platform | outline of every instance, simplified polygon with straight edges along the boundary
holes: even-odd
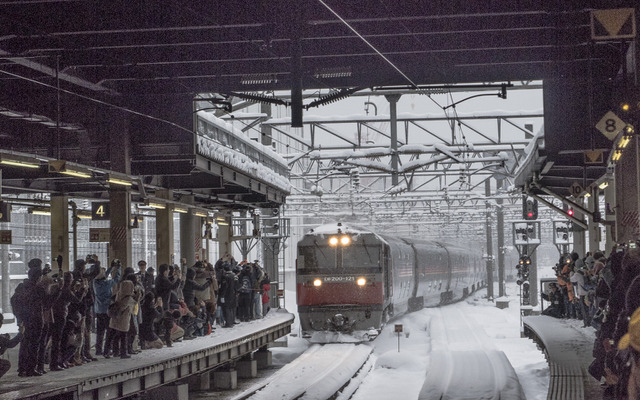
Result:
[[[128,396],[201,374],[266,346],[277,339],[289,333],[295,316],[282,309],[270,312],[265,318],[248,322],[244,322],[231,328],[219,328],[211,335],[176,343],[170,348],[146,350],[128,359],[98,357],[100,360],[57,372],[50,372],[40,377],[18,377],[15,363],[7,374],[1,378],[0,391],[0,399],[4,400],[61,398],[80,399],[113,399]]]
[[[592,351],[595,338],[595,330],[591,327],[583,328],[582,320],[571,320],[559,319],[547,316],[529,316],[523,318],[525,334],[536,342],[544,353],[549,364],[550,378],[547,400],[586,400],[602,398],[602,390],[599,383],[588,372],[588,368],[593,360]]]

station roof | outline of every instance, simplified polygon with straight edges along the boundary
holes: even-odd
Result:
[[[586,167],[582,155],[585,150],[603,149],[605,159],[612,146],[591,129],[587,137],[577,133],[594,124],[583,116],[593,90],[615,80],[628,44],[622,40],[600,45],[593,39],[592,10],[637,7],[636,0],[562,2],[538,1],[434,1],[308,0],[203,2],[199,1],[129,1],[20,0],[3,2],[0,22],[0,109],[0,148],[70,160],[111,170],[116,146],[104,137],[104,125],[115,123],[123,113],[133,116],[127,128],[131,137],[132,170],[123,172],[137,175],[136,166],[167,157],[189,142],[184,138],[192,128],[193,96],[198,93],[271,93],[278,90],[291,91],[291,109],[301,106],[297,93],[306,89],[419,88],[426,91],[433,85],[440,87],[464,83],[542,80],[545,84],[546,144],[522,182],[547,165],[550,190],[562,193],[567,178],[582,179],[583,185],[594,181],[605,172],[605,164]],[[27,189],[42,176],[27,171],[11,177],[16,190]],[[149,180],[157,187],[169,186],[168,171],[159,170],[160,176]],[[34,188],[55,191],[63,188],[46,184]],[[214,176],[209,179],[220,193],[221,180]],[[594,111],[597,116],[609,106],[606,100]],[[103,193],[100,185],[86,189],[86,193]],[[558,104],[565,104],[575,112],[564,111]],[[178,164],[188,170],[190,162]],[[568,137],[559,135],[566,128]]]

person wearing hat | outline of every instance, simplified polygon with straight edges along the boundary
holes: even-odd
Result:
[[[549,284],[550,293],[542,293],[542,298],[552,303],[541,314],[549,316],[556,318],[562,318],[564,309],[563,302],[563,296],[559,289],[557,284],[553,282]]]
[[[633,313],[629,322],[627,333],[623,335],[618,344],[618,350],[623,351],[628,349],[630,362],[631,364],[628,382],[627,383],[627,399],[640,399],[640,308],[637,308]]]

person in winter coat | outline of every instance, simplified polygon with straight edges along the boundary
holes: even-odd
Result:
[[[4,354],[7,349],[15,347],[22,339],[22,333],[20,332],[11,339],[9,334],[0,334],[0,356]],[[10,370],[11,366],[10,360],[0,359],[0,378]],[[2,313],[0,313],[0,328],[2,327],[4,318]]]
[[[586,287],[588,284],[588,277],[585,276],[586,270],[583,263],[583,268],[578,268],[576,264],[574,273],[570,275],[570,280],[572,285],[575,289],[577,306],[580,307],[581,314],[583,318],[583,327],[589,327],[591,318],[589,307],[587,303],[587,297],[589,293],[588,289]]]
[[[145,293],[150,292],[154,292],[155,294],[155,271],[153,267],[147,267],[144,274],[141,278],[141,282],[144,288],[145,292]]]
[[[265,275],[261,283],[262,285],[262,312],[264,318],[270,310],[269,300],[270,301],[269,293],[271,289],[269,276],[265,272]]]
[[[39,344],[38,355],[38,360],[36,370],[42,374],[46,373],[44,367],[46,360],[47,353],[46,349],[51,337],[51,330],[53,323],[52,301],[44,302],[43,309],[43,330]],[[51,276],[51,269],[48,263],[43,269],[43,275],[38,284],[51,299],[51,296],[57,297],[59,285]]]
[[[627,332],[620,340],[618,344],[618,350],[622,352],[627,352],[630,367],[626,382],[621,382],[625,386],[624,390],[626,393],[626,399],[640,399],[640,308],[637,308],[633,313],[629,321]]]
[[[251,320],[251,305],[253,300],[254,280],[251,265],[246,264],[238,276],[239,286],[238,291],[238,318],[243,322]]]
[[[147,349],[153,348],[158,349],[163,347],[162,340],[159,338],[154,329],[155,321],[162,317],[163,313],[162,303],[162,299],[159,297],[156,298],[153,292],[146,292],[141,304],[142,322],[140,325],[139,335],[144,344],[144,348]]]
[[[550,293],[542,293],[542,298],[550,302],[550,306],[543,310],[542,315],[551,316],[555,318],[562,318],[564,310],[563,301],[563,296],[558,287],[556,283],[549,283]]]
[[[71,272],[65,272],[61,281],[61,285],[57,299],[53,303],[52,307],[53,315],[53,319],[51,339],[51,353],[49,366],[51,371],[61,371],[69,366],[65,365],[61,355],[61,352],[64,342],[66,342],[64,335],[65,326],[67,322],[69,303],[80,304],[83,298],[76,296],[71,287],[73,276]]]
[[[107,313],[113,294],[113,288],[120,282],[120,265],[114,261],[106,271],[102,266],[100,272],[93,281],[94,299],[94,310],[96,317],[96,334],[95,355],[103,355],[103,346],[106,332],[109,325],[109,317]],[[110,274],[114,279],[107,279]]]
[[[237,305],[237,291],[239,287],[239,282],[236,274],[231,271],[231,267],[228,263],[224,265],[225,272],[222,278],[220,289],[220,294],[219,296],[224,316],[225,323],[224,327],[233,327],[235,320],[235,312]]]
[[[49,299],[45,291],[38,283],[42,276],[42,261],[38,259],[34,259],[29,262],[28,278],[21,284],[22,288],[16,290],[24,290],[26,312],[19,318],[24,330],[24,336],[21,342],[19,352],[18,375],[22,377],[29,376],[41,376],[43,373],[36,371],[39,355],[40,343],[44,321],[43,318],[43,310],[44,304],[48,304]]]
[[[155,282],[155,291],[156,297],[161,297],[163,302],[163,309],[168,310],[169,308],[171,291],[177,289],[181,284],[179,268],[178,271],[178,279],[170,280],[169,271],[169,265],[165,264],[161,264],[158,268],[158,275]]]
[[[130,358],[128,351],[127,334],[129,331],[133,310],[137,300],[134,296],[134,283],[130,280],[124,280],[118,285],[118,289],[115,301],[114,312],[110,317],[109,328],[114,330],[113,341],[119,341],[120,358]],[[107,341],[104,351],[105,357],[109,354],[111,342]]]
[[[195,315],[199,311],[194,309],[198,303],[196,297],[196,292],[201,292],[206,290],[212,283],[212,277],[205,280],[204,284],[199,284],[195,281],[196,275],[196,270],[192,268],[188,268],[187,271],[183,289],[184,300],[187,306]]]

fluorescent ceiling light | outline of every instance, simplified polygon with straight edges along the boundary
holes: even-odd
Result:
[[[197,211],[193,213],[195,214],[193,215],[200,217],[208,217],[207,213],[201,211]]]
[[[185,214],[188,213],[188,209],[178,207],[174,207],[174,212]]]
[[[39,207],[33,207],[28,210],[29,213],[35,215],[51,215],[51,212],[49,208]]]
[[[113,184],[130,187],[132,186],[132,182],[125,179],[118,178],[116,177],[108,176],[107,181],[108,183]]]
[[[598,187],[601,189],[606,189],[604,188],[608,187],[608,183],[609,182],[605,181],[601,183],[600,183]]]
[[[0,164],[13,166],[25,168],[30,168],[35,169],[40,168],[38,164],[26,161],[2,158],[0,161]]]
[[[157,209],[166,209],[166,205],[161,203],[148,202],[148,206]]]

